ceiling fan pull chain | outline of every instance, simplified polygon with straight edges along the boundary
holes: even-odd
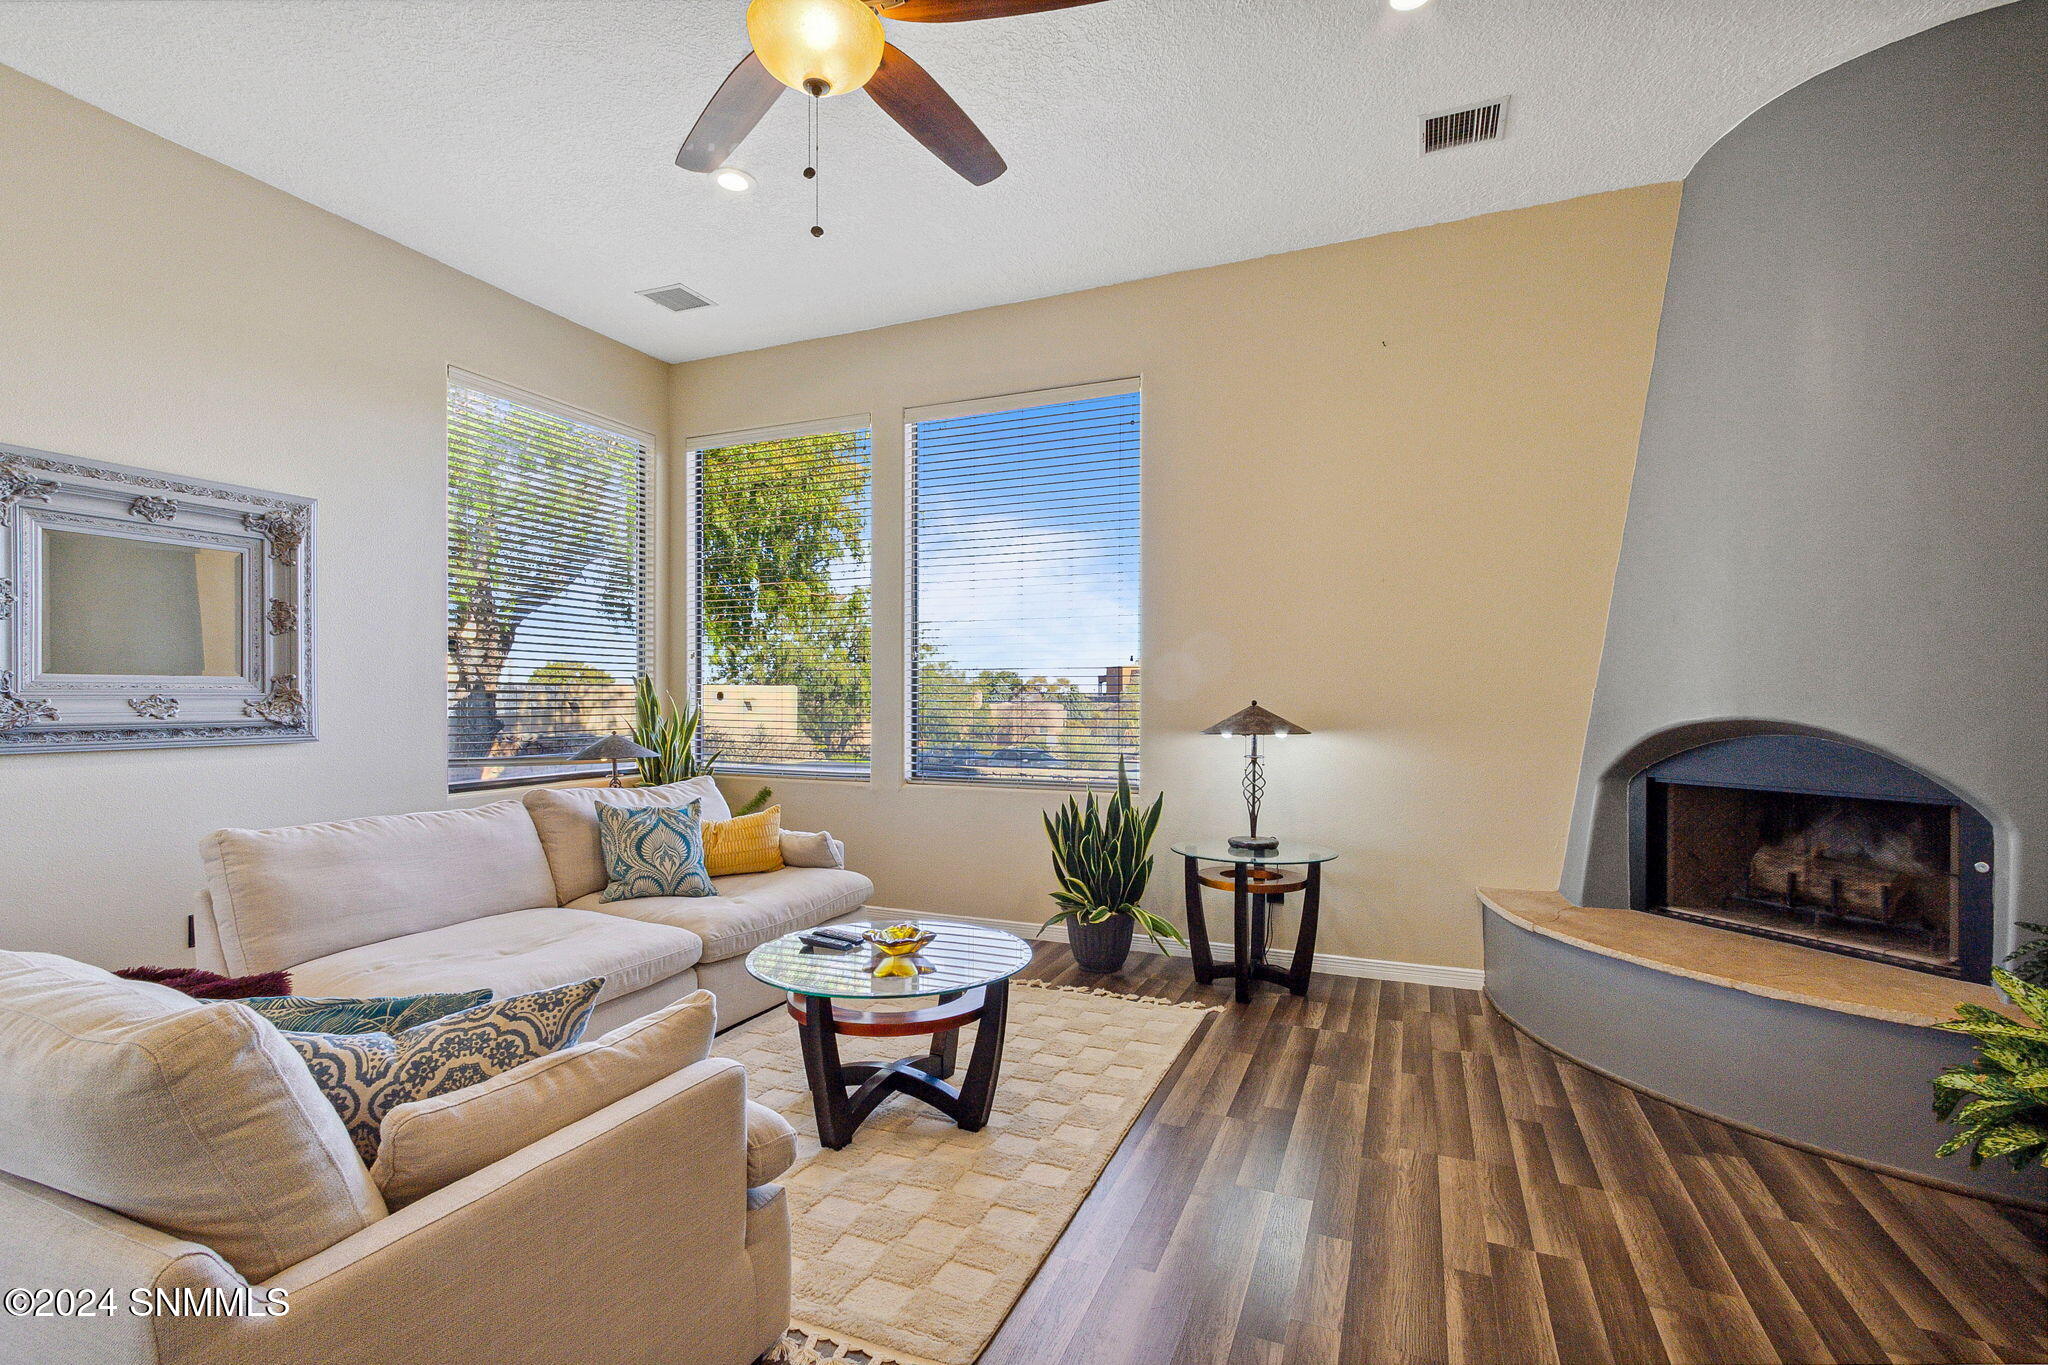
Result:
[[[810,234],[815,238],[821,237],[825,234],[821,222],[821,190],[819,172],[820,150],[820,98],[814,95],[809,106],[808,130],[809,134],[809,163],[804,172],[805,177],[811,181],[813,188],[813,223]]]

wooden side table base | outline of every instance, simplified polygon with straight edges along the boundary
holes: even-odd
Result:
[[[822,1146],[836,1150],[848,1145],[858,1127],[890,1093],[902,1093],[934,1107],[966,1131],[979,1131],[989,1119],[1004,1046],[1009,982],[1005,978],[968,991],[941,995],[937,1005],[910,1012],[864,1011],[837,1006],[829,997],[791,995],[789,1010],[799,1023],[799,1036]],[[933,1034],[933,1043],[927,1054],[883,1062],[842,1063],[837,1040],[841,1035],[885,1037]],[[978,1020],[979,1028],[962,1083],[957,1087],[947,1082],[956,1068],[959,1028]]]
[[[1226,976],[1234,981],[1234,999],[1248,1003],[1256,980],[1281,985],[1297,996],[1306,996],[1312,970],[1320,907],[1321,862],[1310,862],[1300,876],[1242,862],[1223,868],[1203,869],[1199,858],[1185,854],[1185,886],[1190,948],[1195,978],[1204,985]],[[1267,961],[1269,912],[1296,890],[1303,894],[1300,922],[1291,966],[1285,970]],[[1226,966],[1215,963],[1200,894],[1205,886],[1230,890],[1233,897],[1233,961]]]

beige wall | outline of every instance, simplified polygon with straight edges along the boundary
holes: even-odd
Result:
[[[269,825],[443,805],[443,383],[451,364],[675,437],[864,412],[875,418],[877,564],[902,562],[902,408],[1138,374],[1146,388],[1146,783],[1168,794],[1167,837],[1236,825],[1237,748],[1192,733],[1254,696],[1318,732],[1273,753],[1270,825],[1335,844],[1324,947],[1359,956],[1476,966],[1473,884],[1553,885],[1591,690],[1677,201],[1675,185],[1636,190],[847,337],[669,368],[0,67],[0,440],[319,497],[318,633],[321,741],[299,746],[0,758],[0,944],[66,952],[97,962],[180,961],[198,836],[220,824]],[[872,783],[776,782],[790,822],[841,833],[888,905],[1033,920],[1047,908],[1040,793],[902,783],[900,587],[888,573],[877,579],[877,772]],[[1172,908],[1179,880],[1165,857],[1154,901]]]
[[[302,745],[0,758],[0,946],[66,952],[104,965],[185,961],[184,918],[199,878],[195,842],[223,824],[260,826],[444,805],[444,384],[452,363],[654,431],[665,422],[664,365],[0,67],[0,441],[314,496],[320,500],[316,604],[320,741]]]
[[[1339,848],[1327,885],[1323,948],[1355,956],[1477,967],[1476,884],[1555,885],[1602,634],[1679,196],[1664,184],[1060,297],[684,365],[672,373],[672,449],[691,436],[868,412],[875,426],[875,778],[868,784],[776,780],[789,823],[839,833],[887,906],[1033,920],[1049,909],[1039,792],[908,785],[903,780],[901,561],[903,408],[1136,375],[1144,381],[1145,782],[1168,796],[1153,903],[1178,915],[1178,860],[1163,854],[1167,841],[1238,826],[1236,744],[1194,733],[1254,698],[1317,732],[1272,751],[1269,827]]]

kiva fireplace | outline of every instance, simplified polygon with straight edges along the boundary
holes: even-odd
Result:
[[[1641,910],[1976,982],[1988,982],[1991,962],[1992,832],[1988,819],[1955,793],[1912,768],[1851,744],[1807,735],[1757,734],[1711,742],[1644,768],[1630,784],[1631,905]]]

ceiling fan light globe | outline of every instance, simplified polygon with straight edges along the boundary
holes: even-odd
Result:
[[[1430,0],[1388,0],[1389,8],[1398,11],[1412,11],[1417,10],[1428,4]]]
[[[727,166],[720,168],[713,176],[714,182],[718,187],[732,193],[746,193],[754,188],[756,181],[752,175],[739,167]]]
[[[860,0],[751,0],[747,13],[747,31],[756,56],[771,74],[790,88],[814,95],[837,95],[860,89],[873,76],[881,61],[886,40],[879,18]]]

